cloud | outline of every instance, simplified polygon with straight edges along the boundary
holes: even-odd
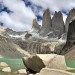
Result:
[[[31,8],[25,6],[24,2],[20,0],[3,0],[3,5],[7,7],[8,8],[10,8],[8,9],[14,12],[9,14],[6,12],[4,12],[0,13],[1,19],[0,17],[0,21],[2,21],[6,27],[12,28],[13,30],[20,31],[30,30],[32,24],[32,20],[35,18],[35,14],[32,12]]]
[[[50,8],[52,12],[56,11],[60,11],[62,9],[69,10],[73,8],[74,6],[75,8],[75,0],[71,0],[65,1],[67,0],[60,0],[62,1],[58,0],[29,0],[34,3],[35,3],[35,4],[43,7],[44,9],[49,8]]]
[[[58,0],[28,0],[30,1],[34,4],[35,4],[42,7],[44,9],[38,13],[41,13],[41,17],[45,9],[49,8],[51,13],[51,16],[53,16],[54,12],[57,11],[61,11],[63,15],[63,18],[64,22],[65,22],[67,15],[72,8],[75,8],[75,0],[71,0],[65,1],[67,0],[60,0],[62,1]]]
[[[69,11],[71,9],[75,7],[75,0],[71,0],[65,1],[67,0],[60,0],[62,1],[59,0],[0,0],[0,3],[3,2],[2,4],[6,7],[11,11],[12,11],[12,13],[8,13],[5,11],[1,12],[0,15],[0,22],[3,22],[6,28],[7,27],[8,27],[14,30],[19,31],[23,31],[30,30],[32,26],[32,20],[37,17],[38,17],[38,22],[41,26],[42,22],[42,19],[43,13],[46,8],[49,8],[51,12],[51,16],[53,16],[54,12],[57,11],[61,11],[63,15],[63,19],[65,22],[67,15],[67,14]],[[24,5],[27,3],[24,2],[28,2],[28,1],[30,2],[26,4],[28,5]]]

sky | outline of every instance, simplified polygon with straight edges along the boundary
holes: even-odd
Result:
[[[63,19],[65,23],[65,21],[68,13],[72,8],[75,8],[75,0],[0,0],[0,25],[14,30],[17,31],[26,31],[31,30],[32,26],[33,19],[34,19],[36,18],[40,26],[41,24],[42,26],[42,19],[44,11],[48,8],[50,9],[51,16],[53,16],[54,12],[57,11],[61,11],[63,15]]]

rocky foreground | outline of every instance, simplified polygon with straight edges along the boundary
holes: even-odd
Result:
[[[55,54],[38,54],[36,55],[32,55],[27,57],[23,57],[23,62],[25,66],[26,67],[22,69],[18,69],[13,71],[11,67],[6,63],[4,62],[0,62],[0,69],[1,71],[7,73],[5,74],[9,73],[7,74],[12,73],[14,74],[12,75],[75,75],[75,73],[67,72],[70,70],[75,69],[73,68],[67,67],[66,65],[64,56]]]

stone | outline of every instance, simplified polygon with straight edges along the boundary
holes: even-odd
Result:
[[[37,21],[36,19],[33,19],[32,29],[33,27],[36,31],[37,29],[39,33],[40,30],[40,26]]]
[[[65,25],[65,29],[67,33],[68,31],[68,27],[70,22],[75,19],[75,9],[71,9],[66,19]]]
[[[75,75],[75,74],[62,70],[54,69],[46,68],[44,68],[40,71],[41,72],[34,75]]]
[[[65,70],[67,69],[65,62],[65,60],[64,56],[59,55],[55,54],[35,54],[37,55],[33,55],[29,57],[25,57],[23,58],[23,62],[26,67],[29,71],[32,71],[36,73],[40,72],[41,69],[45,67],[56,69],[60,69]]]
[[[63,70],[67,70],[67,68],[64,56],[58,55],[57,55],[52,59],[50,60],[48,65],[45,67],[50,68]]]
[[[11,72],[11,68],[9,67],[5,67],[7,68],[3,68],[2,71],[5,72]]]
[[[52,28],[51,25],[51,18],[49,9],[46,9],[43,15],[43,17],[42,26],[40,31],[40,35],[45,36],[50,32]]]
[[[28,74],[31,75],[35,75],[33,74]]]
[[[42,60],[46,67],[56,69],[66,70],[67,69],[65,60],[64,56],[59,55],[55,54],[37,54],[37,55],[41,60],[42,58]],[[60,62],[60,60],[61,60],[61,61]]]
[[[22,69],[18,70],[18,73],[21,74],[27,74],[26,69]]]
[[[64,23],[62,14],[59,10],[59,12],[55,12],[55,13],[52,19],[52,27],[55,34],[53,34],[59,38],[61,38],[61,35],[64,33],[65,29],[64,31],[65,27],[64,29]]]
[[[8,64],[5,62],[0,62],[0,66],[3,67],[8,67]]]
[[[26,67],[28,71],[33,72],[33,73],[40,72],[41,69],[45,67],[45,66],[41,59],[37,56],[33,56],[29,57],[25,57],[23,58],[23,62]]]

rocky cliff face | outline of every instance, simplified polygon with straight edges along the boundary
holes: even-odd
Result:
[[[40,30],[40,35],[45,36],[50,32],[52,28],[51,27],[51,18],[49,9],[46,9],[43,15],[43,19],[41,31]]]
[[[67,33],[68,31],[68,27],[70,22],[74,19],[75,19],[75,9],[74,9],[70,10],[70,11],[67,17],[65,24],[65,29]]]
[[[40,31],[40,26],[35,18],[34,20],[33,18],[33,23],[32,28],[34,28],[36,30]]]
[[[75,46],[75,20],[73,20],[69,25],[67,36],[67,40],[66,44],[61,52],[61,54],[64,54],[68,52],[69,50],[70,52],[70,48],[74,46]]]
[[[52,27],[55,34],[55,35],[59,37],[60,36],[64,33],[64,25],[62,13],[59,11],[60,12],[55,12],[55,13],[52,19]]]

